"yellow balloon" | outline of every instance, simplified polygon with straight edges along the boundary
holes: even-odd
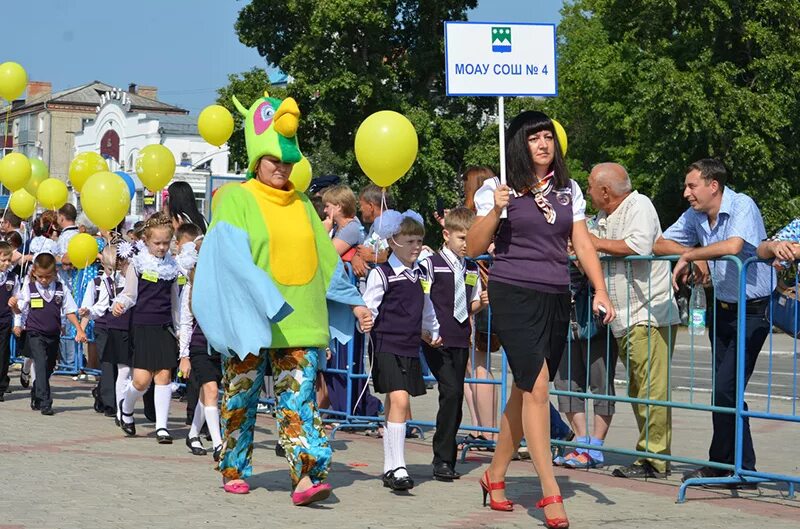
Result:
[[[48,178],[38,185],[37,199],[44,208],[51,210],[56,210],[60,208],[67,202],[68,196],[68,190],[66,184],[62,181],[56,178]]]
[[[106,160],[96,152],[81,152],[72,161],[69,168],[69,178],[74,189],[79,193],[82,191],[83,186],[89,177],[98,172],[110,170]]]
[[[11,194],[8,204],[13,213],[22,219],[29,218],[35,212],[36,206],[36,199],[24,189],[19,189]]]
[[[312,179],[312,168],[308,159],[304,156],[294,165],[291,173],[289,179],[293,183],[296,190],[304,193],[308,188]]]
[[[25,89],[28,81],[26,72],[22,66],[14,62],[5,62],[0,65],[0,96],[10,102],[21,96]]]
[[[4,186],[13,192],[24,187],[30,178],[32,169],[30,160],[23,154],[16,152],[12,152],[0,160],[0,180]]]
[[[127,185],[123,179],[116,174],[106,171],[93,174],[84,184],[80,197],[81,205],[88,218],[101,229],[111,229],[117,226],[125,217],[130,207],[131,200]]]
[[[86,233],[79,233],[70,239],[67,249],[67,254],[74,267],[78,269],[83,269],[96,261],[99,251],[99,247],[95,238]]]
[[[33,197],[37,196],[37,190],[40,184],[49,177],[49,172],[47,167],[42,160],[36,159],[30,159],[31,169],[31,175],[28,181],[25,185],[25,190],[29,192]]]
[[[360,125],[355,138],[355,155],[360,166],[366,175],[377,185],[381,187],[387,187],[406,174],[415,161],[418,149],[418,139],[416,131],[411,123],[405,116],[393,111],[380,111],[371,115]]]
[[[561,149],[562,153],[562,157],[566,157],[567,150],[568,144],[568,140],[566,132],[563,126],[556,120],[552,118],[552,120]]]
[[[144,147],[139,154],[136,163],[136,172],[139,178],[148,190],[155,193],[163,188],[172,178],[174,174],[176,165],[174,156],[170,150],[161,144],[155,144]]]
[[[220,105],[209,105],[200,114],[198,118],[198,128],[201,135],[208,143],[216,146],[220,146],[229,140],[233,132],[234,126],[234,121],[230,112],[224,107]]]
[[[212,216],[223,195],[230,189],[236,186],[241,185],[241,182],[230,182],[223,185],[216,189],[212,195],[211,206],[211,211]]]

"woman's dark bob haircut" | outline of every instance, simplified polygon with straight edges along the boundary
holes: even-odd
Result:
[[[517,192],[521,192],[531,187],[537,182],[533,160],[528,144],[528,138],[532,135],[544,130],[551,132],[554,138],[554,157],[548,172],[554,172],[553,185],[555,189],[562,189],[570,186],[570,176],[562,155],[562,150],[552,120],[544,113],[537,111],[523,111],[512,120],[506,132],[506,168],[508,185]]]

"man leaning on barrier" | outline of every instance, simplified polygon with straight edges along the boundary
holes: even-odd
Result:
[[[717,300],[707,318],[714,360],[713,406],[732,408],[736,407],[737,304],[739,297],[739,272],[736,262],[718,259],[733,254],[742,261],[755,255],[759,243],[767,237],[760,210],[749,196],[734,191],[725,185],[729,175],[723,163],[714,159],[702,159],[689,166],[685,176],[683,196],[689,201],[690,206],[656,244],[654,250],[657,255],[681,254],[673,272],[673,285],[677,287],[677,281],[686,277],[689,262],[707,260]],[[746,310],[744,354],[746,384],[754,369],[758,355],[770,330],[764,315],[774,281],[774,271],[766,264],[760,263],[747,267],[746,290]],[[736,435],[736,416],[729,413],[712,412],[713,435],[709,451],[709,461],[734,465]],[[748,418],[743,419],[742,444],[742,468],[754,471],[756,461]],[[723,477],[733,475],[730,471],[705,466],[684,474],[683,479]],[[730,488],[756,488],[751,482],[722,486]]]
[[[630,260],[615,259],[602,262],[612,303],[617,309],[619,317],[610,324],[612,333],[618,341],[620,358],[628,370],[628,395],[633,398],[665,401],[669,400],[668,373],[679,320],[677,304],[670,292],[670,264],[664,261]],[[590,172],[588,193],[598,211],[596,226],[592,231],[592,240],[597,252],[615,257],[652,255],[653,245],[662,234],[657,212],[649,198],[633,190],[626,170],[617,163],[601,163]],[[639,431],[637,451],[663,455],[671,455],[671,407],[632,403]],[[628,466],[615,469],[612,475],[625,478],[666,477],[669,473],[669,462],[656,458],[640,458]]]

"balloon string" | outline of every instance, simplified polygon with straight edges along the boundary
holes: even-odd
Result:
[[[3,155],[3,159],[5,156],[5,152],[8,136],[8,126],[9,122],[10,112],[12,108],[12,102],[8,101],[8,105],[5,120],[5,125],[3,141],[2,149]],[[5,215],[8,207],[8,203],[7,201],[2,214],[0,218],[0,222],[5,221]],[[12,141],[12,147],[13,145],[13,139]],[[10,199],[10,193],[9,195],[9,201]]]
[[[383,219],[382,213],[388,208],[386,197],[386,188],[381,188],[382,194],[380,208],[380,214],[378,218],[379,227],[378,228],[379,233],[383,233],[382,229]],[[375,247],[375,262],[377,265],[377,261],[380,249],[380,244],[376,242]]]

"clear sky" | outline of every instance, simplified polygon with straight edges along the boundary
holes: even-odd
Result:
[[[11,60],[23,64],[31,80],[52,82],[54,91],[81,85],[96,79],[126,89],[131,82],[158,87],[160,100],[186,108],[195,114],[215,99],[215,89],[227,83],[227,75],[259,66],[266,67],[265,61],[255,50],[240,44],[233,27],[238,11],[248,2],[231,0],[137,0],[131,3],[112,0],[39,0],[17,1],[2,0],[4,24],[0,49],[0,62]],[[470,20],[496,22],[558,22],[562,0],[481,0],[478,8],[470,13]]]

